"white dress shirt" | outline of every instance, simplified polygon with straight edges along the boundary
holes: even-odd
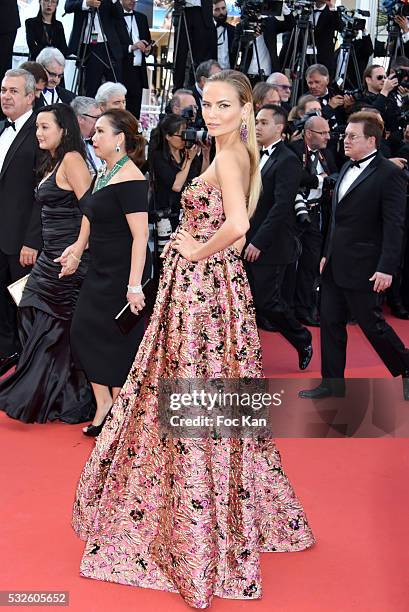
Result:
[[[343,198],[348,190],[355,181],[370,163],[373,161],[374,157],[372,157],[366,161],[361,163],[359,168],[355,166],[350,167],[346,172],[339,186],[338,193],[338,202]],[[377,152],[377,149],[366,155],[363,157],[367,157],[367,156]]]
[[[228,39],[227,28],[222,26],[217,26],[216,22],[214,22],[216,27],[217,37],[217,52],[218,56],[217,59],[222,69],[229,69],[230,67],[229,49],[228,44]]]
[[[43,90],[42,95],[48,105],[55,104],[61,102],[62,102],[60,98],[56,89],[54,89],[51,91],[47,89]]]
[[[139,31],[134,13],[131,11],[124,11],[124,18],[127,29],[133,43],[134,44],[140,41]],[[128,52],[133,52],[134,57],[133,62],[134,66],[142,66],[142,51],[139,49],[131,50],[131,44],[128,48]]]
[[[271,144],[267,147],[263,147],[262,151],[267,150],[268,151],[268,155],[265,154],[260,157],[259,170],[260,168],[260,172],[264,166],[267,162],[272,152],[273,148],[277,145],[283,140],[279,139]]]
[[[96,156],[95,151],[93,145],[88,142],[85,142],[86,153],[87,157],[87,164],[90,171],[92,175],[95,175],[98,170],[101,166],[103,162],[100,158]]]
[[[324,177],[320,175],[325,172],[325,171],[318,157],[318,161],[316,167],[315,173],[318,179],[318,186],[314,189],[310,189],[307,199],[307,203],[309,201],[318,200],[322,195],[322,189],[323,185]],[[310,154],[314,153],[319,156],[319,150],[313,151],[308,147],[307,147]]]
[[[11,126],[4,130],[0,137],[0,172],[1,172],[5,158],[11,145],[15,139],[18,133],[33,113],[32,109],[31,109],[25,113],[15,120],[15,131]]]
[[[258,69],[257,56],[256,52],[254,48],[254,43],[257,48],[260,67],[261,70],[263,70],[265,75],[270,75],[272,71],[270,55],[264,39],[264,35],[262,34],[256,38],[255,43],[253,41],[253,50],[252,59],[248,69],[248,74],[254,75],[258,75]]]

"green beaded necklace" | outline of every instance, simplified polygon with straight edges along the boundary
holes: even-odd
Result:
[[[94,193],[107,185],[112,178],[123,166],[130,158],[126,155],[119,160],[118,160],[112,168],[107,174],[106,169],[106,165],[102,166],[98,172],[98,175],[92,193]]]

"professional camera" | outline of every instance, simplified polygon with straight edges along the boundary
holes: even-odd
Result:
[[[208,131],[205,129],[199,129],[194,126],[194,109],[190,106],[182,110],[181,115],[185,120],[187,125],[187,128],[181,132],[181,136],[185,143],[185,147],[189,149],[195,144],[206,143],[208,139]]]
[[[315,0],[288,0],[286,3],[291,10],[297,19],[298,18],[309,17],[313,12],[315,8]]]
[[[291,131],[294,132],[301,132],[304,128],[306,121],[310,118],[316,116],[321,117],[322,115],[321,111],[317,110],[313,110],[306,112],[302,118],[296,119],[292,122]]]
[[[294,207],[295,212],[297,221],[298,222],[303,225],[305,225],[312,222],[311,221],[306,203],[306,200],[301,193],[297,193],[295,200]]]
[[[408,71],[401,68],[397,68],[399,69],[394,70],[394,74],[392,76],[398,79],[399,86],[409,89],[409,73]]]
[[[263,25],[263,20],[268,17],[281,15],[283,2],[282,0],[236,0],[236,6],[240,9],[241,15],[241,24],[245,33],[250,33],[254,34],[257,27],[262,29]]]
[[[409,4],[408,0],[383,0],[382,7],[384,9],[388,16],[400,16],[409,17]]]
[[[341,31],[345,43],[345,39],[351,40],[355,38],[357,33],[364,30],[366,26],[366,20],[360,17],[370,17],[370,12],[358,9],[354,10],[349,10],[345,7],[341,5],[337,9],[341,16],[343,27]],[[362,16],[357,18],[357,15]]]

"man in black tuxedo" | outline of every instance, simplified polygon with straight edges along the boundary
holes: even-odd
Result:
[[[263,27],[257,26],[255,41],[250,44],[247,54],[243,53],[244,47],[240,44],[240,39],[243,34],[243,27],[240,22],[235,29],[235,55],[239,49],[241,52],[240,71],[245,73],[250,79],[253,85],[260,80],[259,68],[266,77],[280,70],[279,61],[277,51],[277,35],[284,32],[291,31],[295,25],[295,20],[288,8],[284,5],[283,12],[284,16],[284,20],[280,21],[275,17],[269,17],[263,20]],[[254,45],[257,45],[257,55],[254,51]]]
[[[282,135],[286,122],[286,114],[281,107],[274,105],[264,105],[256,116],[256,129],[257,141],[262,146],[260,162],[263,189],[255,212],[250,222],[244,258],[255,305],[258,325],[268,331],[279,331],[294,347],[298,352],[300,369],[306,369],[312,357],[311,333],[295,319],[283,297],[283,283],[287,266],[296,260],[299,254],[299,247],[296,235],[296,224],[294,204],[302,173],[302,166],[295,154],[286,147],[282,140]]]
[[[177,43],[174,53],[173,91],[184,87],[185,83],[185,73],[188,60],[188,43],[187,34],[188,34],[192,51],[194,67],[192,66],[193,72],[199,64],[204,61],[217,58],[217,45],[216,30],[213,19],[212,0],[186,0],[183,10],[184,11],[185,21],[181,13],[181,16],[174,15],[175,27],[174,39]],[[191,86],[193,78],[187,83]],[[187,28],[186,33],[185,20]]]
[[[17,0],[3,0],[1,4],[0,35],[0,82],[1,82],[6,71],[12,67],[12,58],[13,48],[18,28],[20,27],[20,23]]]
[[[20,347],[16,327],[16,309],[11,303],[6,286],[27,274],[36,260],[37,254],[42,245],[40,215],[40,208],[34,198],[36,158],[39,150],[35,134],[36,130],[35,117],[32,110],[35,94],[35,78],[25,70],[8,70],[1,84],[1,107],[7,121],[0,122],[0,304],[0,376],[17,362]]]
[[[213,0],[213,17],[216,29],[217,39],[217,60],[222,69],[230,69],[234,68],[236,59],[234,55],[234,49],[235,27],[227,22],[227,8],[225,0]]]
[[[65,0],[65,13],[74,13],[74,21],[69,43],[69,52],[85,59],[83,77],[81,85],[81,93],[88,97],[94,97],[104,77],[106,81],[121,81],[122,48],[117,29],[117,21],[122,15],[122,8],[119,0]],[[88,42],[88,47],[84,48]]]
[[[36,62],[43,66],[47,74],[47,85],[44,89],[40,97],[37,107],[44,106],[61,102],[68,104],[76,97],[74,93],[60,86],[60,80],[64,77],[65,61],[63,54],[57,49],[52,47],[45,47],[36,58]]]
[[[335,67],[335,54],[336,32],[340,31],[343,25],[341,15],[336,9],[334,0],[316,0],[313,13],[314,25],[314,30],[317,62],[326,66],[331,76],[334,77]]]
[[[145,57],[150,53],[151,47],[151,37],[148,22],[146,15],[135,10],[136,0],[121,0],[123,11],[123,15],[118,21],[118,31],[122,46],[123,55],[122,64],[122,82],[125,86],[127,90],[126,107],[131,112],[139,119],[140,113],[143,89],[148,89],[148,80]]]
[[[347,335],[346,330],[349,309],[369,341],[393,376],[403,375],[405,399],[409,399],[409,351],[383,317],[381,293],[388,288],[398,267],[401,255],[406,207],[407,176],[404,172],[378,152],[382,136],[382,126],[373,112],[359,112],[350,116],[345,135],[345,152],[350,161],[343,166],[334,191],[331,226],[328,235],[321,264],[322,279],[321,298],[321,336],[322,382],[316,389],[300,391],[300,396],[306,398],[317,398],[344,394],[344,373],[346,358]]]
[[[337,168],[333,157],[327,146],[330,136],[329,124],[323,117],[312,116],[305,122],[303,139],[291,143],[290,147],[296,154],[303,165],[303,172],[300,184],[300,191],[308,209],[309,221],[299,224],[299,236],[302,247],[302,252],[297,265],[295,287],[295,314],[298,320],[305,325],[319,326],[313,287],[319,275],[319,264],[322,252],[323,230],[327,224],[322,221],[328,218],[328,208],[330,204],[326,198],[323,190],[325,177],[337,173]]]

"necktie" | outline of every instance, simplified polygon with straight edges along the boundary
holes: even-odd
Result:
[[[310,167],[311,173],[316,174],[319,158],[318,152],[316,151],[310,151]]]
[[[377,151],[375,151],[375,152],[361,159],[356,161],[350,160],[350,167],[355,167],[360,168],[362,163],[363,163],[371,159],[377,155]]]
[[[262,156],[264,155],[269,156],[270,154],[268,149],[262,149],[260,153],[260,158],[264,157]]]
[[[90,139],[85,139],[84,142],[88,145],[94,146],[93,145],[93,143],[92,138],[88,138]]]
[[[5,121],[4,129],[6,129],[10,127],[12,127],[14,131],[16,131],[15,122],[11,121],[7,119]]]

